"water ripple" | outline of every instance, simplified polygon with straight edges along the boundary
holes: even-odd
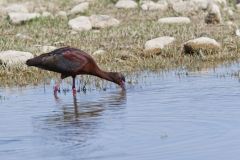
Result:
[[[134,159],[143,160],[147,159],[150,160],[162,159],[175,160],[184,160],[188,159],[201,160],[237,159],[240,147],[240,140],[238,137],[240,133],[239,122],[240,124],[240,102],[239,98],[240,94],[240,84],[237,78],[232,77],[228,74],[222,78],[218,76],[228,72],[237,70],[236,65],[226,67],[222,67],[207,71],[201,72],[188,72],[188,74],[182,74],[188,71],[183,71],[179,74],[174,71],[159,73],[144,73],[138,79],[138,83],[127,87],[127,92],[123,92],[117,88],[110,88],[106,91],[100,91],[94,90],[84,93],[80,93],[75,97],[68,93],[64,94],[62,93],[55,97],[52,95],[52,85],[38,86],[29,86],[25,88],[2,88],[0,91],[1,96],[0,101],[1,110],[0,115],[0,159],[53,159],[61,160],[66,159],[77,160],[81,159],[88,160],[96,159],[113,160],[130,160]]]

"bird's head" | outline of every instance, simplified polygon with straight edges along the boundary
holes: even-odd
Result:
[[[112,72],[112,76],[113,82],[114,82],[120,86],[121,86],[122,89],[125,89],[125,79],[124,75],[118,72],[114,72],[113,74]]]

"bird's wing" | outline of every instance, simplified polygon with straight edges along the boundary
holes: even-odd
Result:
[[[63,57],[64,61],[64,62],[70,72],[76,73],[80,70],[82,70],[89,61],[89,59],[85,56],[86,55],[82,53],[77,50],[75,51],[66,51],[62,54],[64,58]]]
[[[77,72],[76,71],[84,67],[88,61],[86,57],[81,55],[82,54],[77,54],[73,51],[69,50],[66,50],[62,52],[57,54],[53,52],[46,54],[41,55],[41,62],[37,67],[52,71],[56,72],[61,73],[67,76],[72,75],[73,75]]]

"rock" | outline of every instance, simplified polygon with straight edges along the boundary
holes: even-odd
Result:
[[[64,46],[68,45],[64,42],[66,41],[57,41],[53,43],[55,45]]]
[[[29,21],[36,18],[40,17],[40,14],[38,13],[24,13],[10,12],[12,13],[8,13],[9,18],[11,23],[14,24],[20,24],[24,22]]]
[[[167,0],[168,4],[172,7],[174,3],[183,2],[183,0]]]
[[[100,33],[100,30],[94,30],[91,32],[96,33]]]
[[[39,2],[38,5],[39,3],[39,7],[35,7],[34,11],[42,12],[43,11],[48,11],[52,13],[55,13],[60,10],[59,5],[58,5],[52,1],[45,1],[45,3]],[[35,2],[36,4],[36,1]]]
[[[49,12],[50,14],[50,12],[47,8],[46,6],[36,5],[38,6],[34,6],[34,8],[32,10],[39,13]]]
[[[240,37],[240,30],[238,28],[235,32],[236,36]]]
[[[137,8],[138,6],[138,5],[135,1],[131,0],[120,0],[116,3],[115,7],[118,8],[130,9],[131,8]]]
[[[85,11],[88,10],[89,6],[89,2],[84,2],[82,3],[81,3],[71,9],[70,14],[74,14],[83,13],[87,12]]]
[[[90,20],[89,17],[83,16],[79,16],[79,17],[72,19],[68,22],[68,24],[73,30],[78,31],[87,31],[92,29],[92,25]]]
[[[7,3],[7,0],[0,0],[0,5]]]
[[[6,7],[5,10],[7,13],[15,12],[28,13],[28,11],[29,13],[28,8],[26,4],[22,4],[18,3],[20,4],[11,4]]]
[[[43,17],[51,17],[52,19],[53,15],[49,12],[45,11],[40,15]]]
[[[179,1],[172,4],[172,6],[173,10],[178,13],[183,14],[188,14],[196,12],[200,11],[199,10],[198,5],[197,5],[191,1]]]
[[[29,36],[21,33],[17,33],[19,34],[16,34],[16,37],[20,39],[28,40],[32,40],[32,37]]]
[[[92,15],[91,17],[90,15],[90,20],[93,28],[103,28],[115,26],[117,26],[121,23],[118,20],[110,16],[106,15]]]
[[[68,19],[67,14],[65,11],[60,11],[58,12],[57,12],[55,16],[58,17],[62,18],[63,19]]]
[[[228,14],[230,20],[234,20],[234,13],[232,9],[228,8],[227,10],[227,14]]]
[[[192,21],[187,17],[168,17],[164,18],[160,18],[158,21],[158,23],[165,24],[188,24]]]
[[[42,12],[44,10],[38,10],[42,8],[40,4],[39,3],[37,4],[36,2],[32,1],[25,1],[21,3],[21,4],[25,5],[30,13],[33,12],[40,12],[41,11]]]
[[[33,58],[33,54],[28,52],[17,51],[11,50],[6,50],[8,51],[4,51],[0,52],[0,64],[3,65],[9,66],[20,65],[25,64],[26,60],[31,59],[29,58]]]
[[[5,16],[6,14],[5,8],[1,5],[0,6],[0,18]]]
[[[240,9],[240,3],[238,3],[237,5],[236,3],[236,7],[239,11]]]
[[[214,0],[212,1],[218,4],[223,6],[227,6],[227,1],[225,0]]]
[[[156,3],[152,1],[143,1],[143,2],[141,6],[142,10],[155,10],[166,11],[168,8],[168,3],[165,1],[160,1],[157,3]]]
[[[221,23],[222,19],[220,9],[218,6],[219,5],[213,4],[211,4],[209,8],[208,14],[205,18],[205,22],[209,24],[214,24]]]
[[[58,48],[54,46],[40,46],[40,49],[42,53],[47,53],[52,51]]]
[[[72,0],[74,4],[77,4],[85,2],[93,2],[98,0]]]
[[[164,36],[165,37],[160,37],[150,40],[145,43],[145,51],[149,51],[157,49],[161,49],[160,50],[169,45],[175,41],[175,38],[174,37]]]
[[[101,49],[98,50],[93,53],[93,55],[97,56],[98,55],[102,55],[106,53],[106,51]]]
[[[221,47],[221,46],[216,40],[206,37],[201,37],[199,38],[198,38],[191,40],[188,41],[183,44],[184,51],[186,54],[201,53],[199,52],[212,53],[218,51]]]
[[[227,10],[226,10],[229,16],[234,16],[234,12],[231,8],[227,8]]]
[[[207,10],[208,6],[210,1],[208,0],[190,0],[190,3],[194,4],[195,5],[196,5],[199,10]]]
[[[72,35],[78,34],[78,32],[74,30],[71,30],[70,33]]]
[[[231,28],[236,28],[237,27],[235,23],[231,21],[226,21],[226,25]]]

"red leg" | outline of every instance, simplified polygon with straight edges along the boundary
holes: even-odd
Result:
[[[54,87],[54,93],[56,93],[60,90],[60,86],[59,83],[56,83]]]
[[[62,80],[62,78],[59,82],[59,80],[55,82],[54,89],[53,87],[54,91],[54,94],[57,94],[57,92],[60,92],[60,84]]]

